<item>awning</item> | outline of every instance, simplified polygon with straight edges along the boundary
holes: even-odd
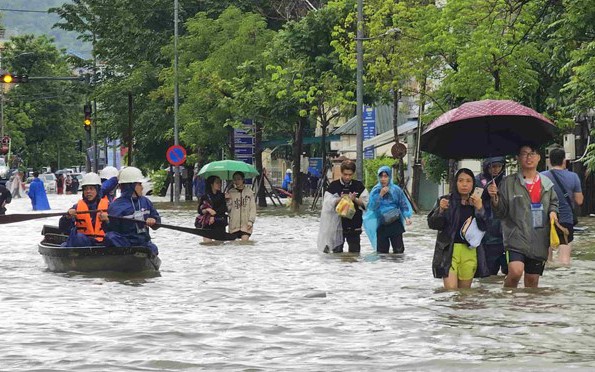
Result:
[[[270,147],[289,145],[293,138],[288,138],[284,139],[278,139],[266,141],[263,141],[261,147],[264,148],[272,148]],[[322,144],[322,139],[321,135],[316,137],[306,137],[302,140],[304,145],[313,144]],[[326,137],[326,143],[331,142],[340,141],[340,135],[330,135]]]

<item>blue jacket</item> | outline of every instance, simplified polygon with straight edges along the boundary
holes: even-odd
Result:
[[[31,199],[33,210],[39,211],[44,210],[50,210],[49,202],[48,201],[44,186],[43,181],[38,178],[34,178],[30,185],[28,194],[30,199]]]
[[[292,179],[292,174],[287,172],[282,183],[282,189],[289,191],[291,185]]]
[[[136,212],[142,213],[142,219],[154,218],[158,223],[162,222],[160,216],[149,199],[143,196],[137,197],[133,197],[134,185],[127,185],[122,191],[121,196],[113,201],[108,208],[108,215],[112,216],[132,218]],[[128,239],[133,246],[146,245],[151,239],[148,229],[145,225],[112,219],[107,223],[103,225],[105,233],[115,232]]]
[[[405,227],[405,219],[411,217],[413,213],[412,207],[403,191],[399,186],[395,185],[392,179],[392,169],[387,166],[382,166],[377,170],[378,183],[375,185],[370,193],[369,201],[363,218],[364,222],[363,224],[367,234],[374,249],[377,250],[377,230],[381,225],[380,221],[384,212],[395,209],[399,209],[399,213],[400,223]],[[382,188],[380,181],[380,176],[383,172],[388,174],[389,180],[389,192],[382,197],[379,195]]]
[[[116,177],[112,177],[112,178],[104,180],[102,183],[100,191],[100,196],[107,196],[110,203],[114,200],[115,196],[115,189],[117,188],[118,184],[118,178]]]

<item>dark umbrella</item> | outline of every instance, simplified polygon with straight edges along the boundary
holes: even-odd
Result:
[[[480,158],[503,155],[515,154],[522,144],[540,145],[554,139],[555,125],[545,117],[537,112],[514,101],[508,100],[484,100],[466,103],[445,113],[432,122],[424,131],[421,137],[421,150],[432,153],[444,158],[451,159]]]

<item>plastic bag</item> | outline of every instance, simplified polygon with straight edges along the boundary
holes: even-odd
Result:
[[[479,246],[485,234],[485,231],[480,230],[474,217],[469,217],[465,222],[462,227],[460,231],[460,235],[469,243],[470,248],[475,248]]]
[[[560,244],[560,240],[557,232],[555,226],[555,220],[551,218],[550,223],[550,245],[553,249],[557,249],[558,248]]]
[[[352,219],[356,212],[356,210],[353,202],[348,195],[344,195],[339,202],[336,207],[336,211],[339,216],[343,218]]]
[[[343,240],[344,242],[341,220],[340,216],[335,212],[337,202],[340,198],[338,195],[325,192],[322,205],[319,230],[317,246],[320,250],[326,253],[330,253],[335,251],[335,249],[342,250]]]

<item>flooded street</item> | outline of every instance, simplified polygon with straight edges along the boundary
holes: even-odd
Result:
[[[3,258],[0,262],[0,369],[4,371],[138,371],[251,370],[350,371],[375,370],[557,370],[567,367],[595,369],[595,218],[581,220],[590,229],[576,236],[572,268],[547,269],[537,290],[503,290],[503,277],[475,282],[472,290],[447,293],[441,289],[441,281],[432,278],[431,267],[435,233],[427,228],[425,215],[414,216],[413,225],[405,235],[405,255],[381,257],[370,255],[371,247],[365,236],[361,257],[324,255],[316,249],[318,214],[291,217],[285,208],[270,208],[259,212],[252,244],[229,243],[217,246],[199,244],[200,237],[164,229],[151,233],[163,260],[159,277],[108,276],[48,273],[37,248],[43,224],[57,224],[58,217],[1,226]],[[156,205],[166,224],[193,226],[195,204],[185,204],[177,211],[160,203]],[[67,209],[79,196],[49,195],[52,212]],[[8,213],[30,212],[29,199],[16,199],[8,207]]]

